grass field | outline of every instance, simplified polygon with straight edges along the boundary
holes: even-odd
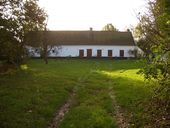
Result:
[[[141,75],[137,74],[140,67],[142,67],[142,63],[139,63],[135,60],[91,60],[69,59],[57,59],[55,60],[49,60],[49,64],[46,66],[42,60],[30,60],[28,64],[28,69],[23,71],[21,70],[13,74],[0,76],[0,128],[46,128],[53,118],[55,112],[66,102],[69,97],[69,94],[74,90],[76,94],[69,112],[65,115],[64,120],[60,123],[60,128],[114,128],[118,127],[116,120],[115,108],[113,100],[115,96],[117,104],[121,107],[121,111],[123,112],[126,119],[135,127],[143,126],[141,118],[142,114],[142,107],[136,105],[149,96],[150,92],[150,86],[145,86],[148,84]],[[132,123],[137,122],[139,123],[132,124]]]

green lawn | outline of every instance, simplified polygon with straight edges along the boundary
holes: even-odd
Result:
[[[133,60],[91,60],[69,59],[58,59],[54,60],[49,60],[49,64],[46,66],[42,60],[30,60],[28,63],[28,69],[25,71],[18,71],[17,73],[10,75],[0,76],[0,128],[46,128],[49,123],[52,119],[56,110],[60,108],[65,103],[69,97],[69,95],[72,91],[76,92],[72,106],[61,123],[59,128],[112,128],[117,127],[115,116],[115,110],[112,96],[115,96],[117,102],[121,107],[127,119],[132,123],[137,122],[135,127],[142,126],[142,122],[141,118],[142,114],[142,107],[138,107],[137,104],[149,96],[150,92],[150,87],[146,86],[146,82],[141,75],[136,74],[142,65],[143,64]]]

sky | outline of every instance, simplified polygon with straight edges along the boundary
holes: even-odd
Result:
[[[39,3],[40,7],[44,8],[48,15],[49,16],[48,21],[48,26],[47,24],[48,29],[53,30],[87,30],[91,27],[95,30],[102,30],[102,29],[106,24],[111,23],[118,29],[121,31],[123,31],[130,27],[131,25],[134,26],[136,25],[138,21],[135,15],[139,13],[139,12],[143,12],[145,9],[146,0],[39,0]]]

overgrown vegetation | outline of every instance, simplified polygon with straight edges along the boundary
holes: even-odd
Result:
[[[144,101],[150,95],[151,87],[146,85],[148,84],[141,75],[137,74],[141,66],[142,68],[142,63],[138,63],[134,60],[92,60],[70,59],[59,59],[55,60],[49,60],[49,64],[45,65],[42,60],[29,60],[28,67],[24,64],[17,73],[13,74],[0,76],[0,128],[13,128],[28,127],[45,128],[51,121],[55,113],[65,102],[68,98],[70,93],[74,90],[76,94],[71,107],[70,111],[66,114],[64,119],[59,128],[93,128],[98,127],[111,128],[118,127],[117,125],[113,97],[115,97],[117,104],[121,107],[121,111],[123,112],[125,117],[132,127],[143,127],[148,120],[142,120],[143,110],[143,106],[136,105]]]
[[[146,111],[147,111],[146,115],[150,117],[150,122],[148,122],[148,126],[155,127],[166,127],[170,126],[169,122],[170,116],[169,118],[170,100],[170,47],[170,1],[168,0],[150,0],[148,3],[148,10],[144,15],[140,15],[139,18],[140,22],[137,27],[136,30],[139,40],[138,44],[145,53],[146,64],[142,71],[141,72],[146,75],[145,76],[146,79],[153,79],[157,81],[158,86],[155,90],[150,101],[151,101],[149,105],[146,105]]]

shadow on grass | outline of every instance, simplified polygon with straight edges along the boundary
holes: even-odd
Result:
[[[99,68],[103,70],[102,71],[93,69],[91,71],[92,73],[82,81],[81,82],[77,92],[76,98],[74,102],[73,106],[68,114],[67,113],[63,122],[62,122],[60,127],[63,128],[72,128],[70,127],[79,128],[84,128],[88,127],[90,128],[101,127],[110,128],[117,127],[114,116],[114,108],[112,98],[114,96],[116,96],[117,103],[122,107],[122,109],[125,113],[125,115],[128,120],[129,121],[138,120],[138,126],[142,126],[142,122],[141,118],[142,114],[142,107],[138,106],[139,103],[146,99],[149,94],[149,86],[146,86],[147,83],[141,78],[143,77],[136,74],[134,73],[138,70],[134,69],[130,70],[128,68],[126,72],[118,71],[120,70],[115,71],[111,70],[104,71],[103,68]]]
[[[141,104],[146,101],[148,100],[148,99],[151,95],[152,89],[151,82],[147,81],[145,81],[143,77],[141,75],[137,74],[136,75],[137,69],[127,69],[127,70],[122,72],[121,70],[116,72],[112,70],[111,71],[97,70],[96,72],[101,78],[102,79],[107,79],[109,82],[109,84],[107,84],[113,88],[114,96],[115,94],[117,102],[121,107],[122,111],[124,112],[126,117],[131,124],[130,125],[134,127],[143,127],[146,122],[145,121],[143,117],[143,107]],[[112,95],[112,93],[109,94]]]
[[[52,119],[52,115],[55,113],[56,109],[60,107],[66,101],[68,97],[69,91],[73,87],[75,83],[73,80],[65,79],[65,77],[59,77],[57,74],[56,78],[52,73],[43,73],[43,71],[37,72],[33,69],[27,70],[29,71],[21,71],[17,73],[14,75],[6,75],[1,77],[0,80],[0,127],[3,128],[9,128],[32,127],[41,128],[47,126],[48,122]]]

